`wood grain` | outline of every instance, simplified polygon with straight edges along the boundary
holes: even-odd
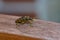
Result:
[[[21,36],[12,34],[4,33],[0,33],[0,40],[41,40],[43,39],[33,38],[25,36]]]
[[[20,18],[18,16],[14,16],[8,15],[0,14],[0,40],[45,40],[43,38],[39,38],[32,35],[29,36],[28,34],[25,34],[19,31],[16,27],[15,23],[14,23],[17,18]]]
[[[0,14],[0,33],[2,32],[4,32],[4,33],[8,33],[7,35],[2,33],[2,34],[0,34],[1,36],[0,36],[0,40],[1,40],[2,37],[2,40],[4,40],[5,37],[6,39],[8,38],[12,40],[12,38],[15,38],[13,40],[17,39],[20,40],[19,38],[21,37],[21,40],[25,40],[26,37],[26,40],[29,40],[30,39],[30,40],[40,40],[40,39],[43,39],[43,40],[46,39],[46,40],[60,40],[60,23],[52,22],[51,21],[44,21],[44,20],[36,19],[34,21],[32,25],[33,27],[31,27],[27,24],[27,26],[24,25],[21,25],[19,26],[20,28],[19,29],[18,28],[16,28],[16,24],[15,24],[15,21],[17,18],[20,18],[18,16],[4,15],[4,14]],[[11,35],[7,36],[8,34],[11,34]],[[18,37],[14,36],[17,35]],[[13,36],[12,34],[14,34]],[[28,30],[26,31],[26,30]],[[19,37],[19,36],[21,36]],[[24,36],[22,37],[22,36]],[[11,37],[13,37],[11,38]],[[19,35],[19,36],[18,36]],[[37,38],[38,38],[38,39]]]

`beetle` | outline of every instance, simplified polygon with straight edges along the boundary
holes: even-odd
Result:
[[[26,24],[24,23],[30,24],[30,26],[32,26],[31,23],[32,25],[33,20],[34,19],[29,16],[21,16],[23,17],[19,18],[15,21],[16,25],[21,24]]]

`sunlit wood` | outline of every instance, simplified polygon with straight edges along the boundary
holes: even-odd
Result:
[[[22,27],[21,24],[19,29],[16,28],[15,20],[20,17],[17,16],[5,15],[1,13],[0,12],[0,36],[0,40],[37,40],[43,39],[50,40],[56,40],[54,39],[58,40],[59,39],[60,40],[60,23],[53,22],[45,21],[39,19],[35,19],[33,23],[33,25],[34,25],[36,26],[30,27],[29,27],[28,23],[27,26],[23,25]],[[8,34],[4,34],[6,33],[10,33]],[[1,32],[3,32],[5,33],[1,33]],[[29,30],[27,31],[24,30]],[[25,26],[25,27],[24,28],[24,26]],[[21,30],[20,31],[20,29],[21,29]],[[24,32],[23,33],[23,31],[24,31]],[[14,34],[15,34],[15,35],[14,36]],[[37,38],[38,38],[39,39],[37,39]]]
[[[43,40],[45,38],[40,38],[36,36],[29,34],[26,33],[26,34],[22,32],[17,29],[14,21],[16,21],[14,20],[18,18],[18,16],[14,16],[8,15],[0,14],[0,40]],[[40,34],[40,33],[39,32],[39,34]]]

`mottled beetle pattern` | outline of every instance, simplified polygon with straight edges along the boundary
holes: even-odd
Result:
[[[29,24],[30,24],[30,26],[32,26],[31,23],[32,25],[33,20],[34,19],[29,16],[21,16],[23,17],[19,18],[15,21],[16,25],[21,24],[26,24],[24,23]]]

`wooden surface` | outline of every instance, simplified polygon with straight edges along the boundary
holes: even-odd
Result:
[[[20,32],[21,31],[17,29],[15,24],[15,20],[20,17],[16,16],[14,16],[2,14],[0,14],[0,40],[45,40],[42,38],[38,38],[31,35]]]
[[[33,38],[25,36],[21,36],[12,34],[2,33],[0,33],[0,40],[41,40],[43,39]]]
[[[36,40],[39,40],[42,39],[42,40],[60,40],[60,23],[50,22],[49,21],[43,21],[43,20],[35,19],[32,25],[34,27],[28,28],[30,26],[27,24],[27,27],[25,27],[25,29],[23,29],[24,28],[24,25],[22,25],[20,26],[20,30],[19,30],[16,28],[15,21],[17,18],[19,18],[18,16],[3,15],[3,14],[0,14],[0,33],[3,32],[3,33],[8,33],[8,34],[15,34],[15,35],[19,35],[19,36],[27,36],[27,37],[30,37],[33,38],[35,40],[34,38],[36,38]],[[28,30],[27,32],[24,33],[25,30]],[[29,40],[29,38],[28,39]],[[1,35],[1,34],[0,34]],[[0,38],[1,38],[1,37]],[[25,38],[25,37],[24,37]]]

